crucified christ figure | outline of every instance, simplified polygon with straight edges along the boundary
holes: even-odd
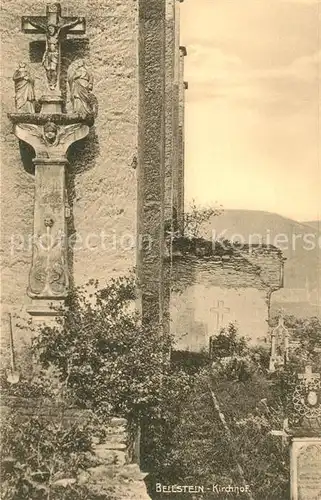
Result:
[[[42,21],[38,21],[31,17],[27,18],[27,20],[33,27],[37,29],[39,33],[44,33],[46,36],[46,49],[42,61],[42,63],[45,69],[50,90],[55,90],[58,82],[60,59],[60,47],[61,41],[70,29],[83,22],[83,18],[79,17],[71,21],[64,22],[63,18],[58,15],[55,24],[46,20]]]

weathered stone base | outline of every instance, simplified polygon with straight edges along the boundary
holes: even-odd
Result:
[[[291,452],[290,456],[291,460],[291,500],[312,500],[321,498],[321,437],[314,436],[316,437],[293,437],[291,445]]]

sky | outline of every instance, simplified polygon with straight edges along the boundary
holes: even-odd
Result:
[[[321,0],[185,0],[181,5],[181,43],[187,47],[188,54],[185,60],[185,79],[190,84],[186,94],[186,153],[185,167],[187,203],[194,199],[201,205],[221,204],[226,209],[265,210],[298,220],[315,220],[321,218],[321,132],[320,121],[321,101]]]

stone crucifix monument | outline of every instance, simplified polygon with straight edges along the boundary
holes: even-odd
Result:
[[[35,166],[35,185],[33,251],[27,294],[32,298],[32,305],[28,310],[35,321],[45,321],[56,314],[51,306],[60,305],[67,296],[69,283],[67,255],[68,240],[67,235],[67,219],[69,215],[66,187],[66,169],[68,170],[67,150],[74,142],[87,137],[95,116],[95,99],[92,93],[93,79],[82,59],[74,61],[70,64],[67,74],[72,111],[68,113],[64,112],[66,108],[61,91],[61,45],[67,34],[85,34],[85,18],[77,17],[62,17],[60,3],[48,4],[45,17],[22,17],[22,30],[26,33],[45,34],[46,46],[42,61],[48,92],[37,101],[35,96],[34,81],[26,63],[21,63],[13,75],[16,111],[8,115],[14,125],[14,133],[21,140],[32,146],[35,152],[33,162]]]

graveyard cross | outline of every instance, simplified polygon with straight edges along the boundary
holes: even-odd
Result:
[[[289,331],[286,327],[284,323],[284,318],[282,314],[279,318],[278,325],[272,330],[271,335],[271,349],[269,371],[274,372],[276,367],[284,366],[288,360],[289,342]]]
[[[313,373],[311,366],[306,366],[305,373],[298,375],[299,382],[293,394],[293,400],[294,412],[302,421],[304,426],[309,420],[311,425],[320,427],[321,411],[321,379],[319,373]]]
[[[309,365],[305,367],[305,373],[303,374],[299,374],[298,377],[299,379],[303,380],[306,385],[309,386],[312,382],[313,384],[316,380],[320,379],[320,374],[318,373],[313,373],[310,365]]]
[[[276,436],[280,436],[282,439],[282,448],[284,448],[286,446],[288,438],[289,438],[290,434],[289,433],[288,420],[286,417],[283,421],[283,426],[282,430],[271,430],[270,433],[271,435]]]
[[[230,312],[230,309],[226,307],[224,307],[224,301],[221,301],[219,300],[216,307],[211,308],[211,311],[215,313],[216,315],[216,327],[217,331],[219,331],[223,324],[224,317],[224,313],[226,313]]]
[[[59,90],[60,67],[61,51],[61,43],[67,34],[85,34],[85,19],[81,17],[61,17],[61,7],[59,3],[47,4],[46,17],[32,16],[26,16],[22,17],[22,31],[25,33],[46,34],[46,47],[42,62],[46,72],[48,84],[51,91]]]

